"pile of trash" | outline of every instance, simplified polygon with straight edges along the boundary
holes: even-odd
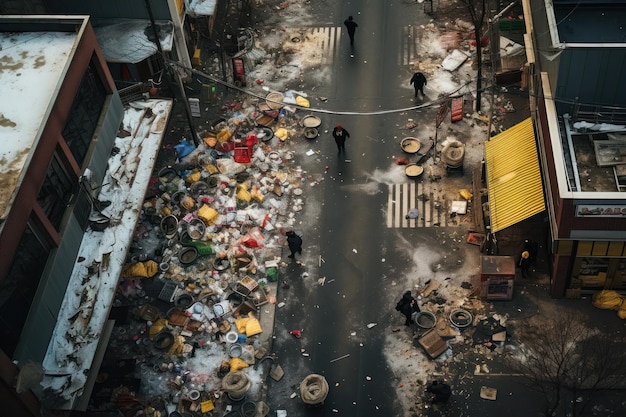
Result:
[[[620,319],[626,319],[626,303],[623,303],[624,297],[617,292],[613,290],[603,290],[593,295],[593,304],[596,308],[610,310],[617,310],[617,314]]]
[[[115,307],[133,304],[133,319],[128,330],[114,331],[111,346],[127,356],[142,357],[137,366],[141,377],[141,404],[146,405],[146,398],[162,398],[162,404],[151,406],[152,416],[166,411],[184,413],[207,412],[245,398],[247,393],[261,388],[260,376],[254,365],[266,357],[266,350],[258,337],[262,332],[259,307],[275,301],[271,283],[277,282],[286,232],[293,229],[296,223],[296,214],[303,207],[302,188],[307,179],[299,167],[294,167],[294,154],[281,143],[289,138],[275,135],[281,129],[289,131],[293,113],[276,117],[276,127],[272,129],[271,124],[259,125],[252,115],[259,117],[257,111],[242,111],[241,106],[234,106],[231,118],[202,133],[202,143],[196,147],[185,140],[175,147],[178,158],[176,164],[161,169],[151,182],[118,287]],[[133,338],[129,348],[122,346]]]

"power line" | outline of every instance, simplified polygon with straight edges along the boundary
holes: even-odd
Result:
[[[314,113],[338,115],[351,116],[366,116],[391,114],[437,107],[453,98],[463,96],[458,92],[466,87],[468,93],[475,94],[477,90],[468,88],[476,80],[471,80],[466,82],[451,92],[445,93],[438,99],[420,105],[401,108],[368,112],[360,112],[324,109],[312,107],[305,107],[290,103],[289,106],[297,109]],[[177,66],[185,70],[231,89],[256,98],[272,102],[265,97],[256,93],[227,82],[201,71],[186,66],[176,61],[165,59],[166,63],[173,66]],[[529,91],[525,96],[551,101],[555,103],[583,106],[591,106],[608,111],[618,111],[622,110],[626,111],[626,107],[603,105],[596,103],[588,103],[569,99],[549,98],[537,93],[531,94]],[[508,88],[516,84],[502,85],[496,85],[492,83],[481,88],[482,91],[489,91],[495,87]],[[516,92],[506,92],[510,94],[519,94]],[[273,102],[279,104],[285,104],[284,102]]]

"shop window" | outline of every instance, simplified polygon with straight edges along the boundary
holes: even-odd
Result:
[[[107,95],[106,89],[92,60],[85,73],[81,81],[80,86],[71,108],[67,122],[63,130],[62,134],[68,146],[78,165],[82,167],[104,107],[104,105]]]
[[[592,254],[594,256],[606,256],[608,250],[609,242],[600,241],[596,241],[593,245]]]
[[[35,221],[30,219],[22,236],[10,269],[6,279],[0,283],[0,347],[10,358],[14,353],[31,306],[52,247],[45,238],[45,234]]]
[[[624,245],[624,242],[609,242],[609,247],[607,253],[608,256],[626,256]]]
[[[581,258],[580,267],[578,278],[580,279],[582,287],[603,287],[606,281],[610,258],[602,258],[588,257],[586,258]]]
[[[37,201],[51,223],[59,232],[63,218],[78,183],[78,179],[69,169],[62,156],[62,152],[57,148],[48,168],[44,182],[37,197]]]
[[[590,256],[593,248],[593,242],[591,241],[579,241],[578,244],[577,252],[577,256]]]

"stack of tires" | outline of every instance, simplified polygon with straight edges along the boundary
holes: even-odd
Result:
[[[319,406],[323,405],[329,390],[329,386],[326,380],[322,375],[316,374],[310,374],[300,383],[300,395],[303,402],[308,405],[313,406]]]
[[[454,140],[446,144],[442,150],[441,155],[441,160],[450,168],[461,168],[463,164],[465,149],[465,145],[458,141]]]

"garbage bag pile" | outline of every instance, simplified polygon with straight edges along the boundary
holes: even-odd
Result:
[[[622,319],[626,319],[626,303],[624,303],[624,297],[617,292],[612,290],[603,290],[593,295],[593,305],[598,308],[602,309],[613,310],[617,310],[618,317]]]
[[[303,208],[302,188],[306,181],[302,170],[293,163],[293,154],[271,128],[260,126],[241,112],[234,112],[231,118],[202,133],[203,141],[194,149],[185,139],[175,148],[178,157],[175,164],[162,168],[155,174],[146,196],[118,290],[117,302],[133,299],[139,302],[135,314],[139,327],[113,336],[132,336],[143,357],[157,365],[144,369],[142,380],[144,395],[166,398],[171,410],[190,412],[227,398],[238,399],[251,387],[250,366],[266,354],[257,336],[263,333],[257,313],[271,299],[269,283],[277,281],[282,249],[285,244],[285,232],[294,228],[297,212]],[[200,397],[190,402],[186,392],[201,385]],[[278,129],[289,130],[289,118],[284,117]],[[166,386],[156,382],[167,380]]]

